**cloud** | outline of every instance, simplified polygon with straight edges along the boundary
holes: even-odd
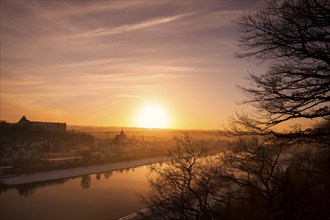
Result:
[[[116,94],[111,96],[114,98],[127,98],[140,99],[144,99],[144,97],[136,95],[124,94]]]
[[[100,28],[92,31],[65,37],[68,38],[95,37],[97,37],[107,35],[112,35],[125,33],[127,32],[139,30],[159,25],[171,22],[179,19],[184,17],[192,15],[192,13],[188,13],[190,14],[182,14],[173,16],[157,18],[134,24],[122,25],[118,27],[112,28]]]
[[[92,14],[105,12],[126,10],[139,4],[141,4],[137,1],[100,1],[94,2],[88,1],[82,2],[76,1],[49,1],[45,3],[41,1],[5,1],[4,6],[9,8],[10,7],[22,8],[26,11],[29,11],[35,15],[42,19],[50,18],[52,19],[73,17],[74,16],[88,15]]]
[[[165,97],[180,106],[181,103],[194,103],[201,102],[205,105],[216,106],[215,100],[225,100],[216,96],[223,94],[228,99],[234,99],[229,92],[222,90],[237,82],[239,68],[246,69],[234,63],[232,55],[235,29],[231,20],[239,14],[239,10],[247,8],[251,1],[219,1],[201,2],[175,1],[95,1],[4,1],[1,17],[1,97],[2,101],[1,110],[4,115],[8,115],[17,108],[43,112],[57,108],[67,111],[68,117],[75,117],[79,115],[84,118],[94,115],[93,111],[115,111],[119,108],[131,110],[133,106],[125,106],[121,103],[142,102],[151,97]],[[71,114],[75,109],[79,112],[84,110],[90,114]],[[116,105],[110,106],[115,101]]]

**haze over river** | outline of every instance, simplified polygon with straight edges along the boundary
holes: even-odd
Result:
[[[147,178],[148,172],[148,166],[141,166],[139,167],[126,169],[76,177],[66,179],[49,181],[45,182],[16,185],[1,190],[0,199],[0,219],[29,219],[33,220],[44,219],[52,219],[56,220],[67,219],[96,219],[115,219],[145,208],[137,194],[142,195],[146,193],[148,189],[148,182]]]

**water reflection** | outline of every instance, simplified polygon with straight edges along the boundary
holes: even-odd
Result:
[[[91,219],[115,219],[129,214],[133,212],[144,208],[144,205],[140,203],[141,199],[135,195],[147,193],[148,187],[148,181],[146,177],[148,173],[148,166],[143,166],[132,169],[126,169],[120,170],[81,176],[65,179],[11,186],[0,186],[0,200],[1,206],[0,219]]]
[[[73,177],[62,179],[56,180],[52,180],[40,182],[31,183],[15,185],[0,185],[0,195],[10,190],[16,190],[19,194],[20,196],[24,197],[31,196],[39,189],[52,186],[62,185],[68,182],[70,182],[70,180],[79,179],[80,177],[80,185],[82,189],[88,189],[90,188],[92,184],[92,180],[91,175],[85,175],[83,176]],[[132,172],[134,173],[136,168],[127,168],[114,171],[109,171],[95,174],[96,181],[97,180],[101,180],[102,174],[105,179],[109,179],[114,173],[125,174]],[[160,166],[160,167],[172,162],[162,162],[157,164],[141,166],[147,171],[152,166]],[[139,167],[136,169],[141,169],[141,167]]]
[[[33,194],[36,190],[37,189],[32,187],[28,187],[24,185],[22,186],[17,188],[18,191],[21,196],[29,196],[33,195]]]
[[[0,185],[0,196],[3,192],[4,193],[11,190],[16,190],[19,194],[20,196],[24,196],[24,197],[33,195],[37,189],[43,188],[51,186],[62,185],[64,184],[71,179],[74,179],[72,178],[65,178],[67,179],[53,180],[41,182],[31,183],[15,185]]]
[[[54,185],[64,184],[69,181],[74,179],[81,178],[80,185],[82,189],[89,189],[91,186],[92,182],[91,175],[86,175],[78,177],[73,177],[62,179],[56,180],[52,180],[40,182],[31,183],[15,185],[0,185],[0,194],[9,190],[11,190],[16,189],[22,197],[23,196],[29,196],[33,195],[35,191],[39,188],[41,188]],[[95,174],[96,178],[96,180],[101,180],[101,176],[103,175],[105,179],[109,179],[115,171],[115,173],[118,173],[123,174],[136,171],[135,170],[135,168],[124,168],[126,169],[122,169],[114,171],[108,171],[103,173],[99,173]],[[148,169],[148,165],[146,165],[145,168]]]
[[[112,171],[110,171],[103,173],[103,174],[105,178],[106,179],[110,178],[112,174]]]
[[[91,183],[91,179],[90,175],[86,175],[82,176],[81,182],[80,184],[83,189],[87,189],[90,188]]]

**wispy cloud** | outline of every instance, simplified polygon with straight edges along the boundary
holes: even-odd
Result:
[[[171,22],[187,16],[193,15],[193,13],[189,13],[187,14],[182,14],[173,16],[157,18],[149,20],[139,23],[123,25],[113,28],[100,28],[95,30],[66,37],[67,38],[71,38],[90,37],[97,37],[107,35],[112,35],[125,33],[127,32],[139,30],[159,25]]]
[[[125,10],[133,6],[140,4],[138,1],[97,1],[97,3],[90,1],[82,2],[76,1],[78,2],[62,1],[50,1],[45,4],[38,2],[33,2],[32,4],[28,1],[13,1],[8,3],[12,4],[10,5],[23,7],[26,9],[31,11],[41,18],[65,18],[75,16],[86,15],[105,12],[109,12],[117,10]],[[53,10],[55,9],[61,9],[59,10]]]
[[[50,1],[4,1],[1,12],[1,60],[1,115],[9,120],[16,118],[18,111],[25,114],[45,112],[56,109],[66,115],[62,120],[73,123],[72,118],[76,118],[79,123],[81,118],[88,118],[92,115],[113,113],[110,118],[117,119],[127,118],[135,103],[145,102],[150,98],[170,100],[173,106],[177,106],[177,111],[182,111],[182,116],[193,111],[189,103],[204,103],[197,106],[211,106],[217,113],[223,100],[232,100],[234,92],[224,90],[238,81],[240,68],[246,70],[246,66],[241,67],[233,62],[232,52],[235,38],[232,20],[243,9],[251,7],[252,1],[224,1],[220,0],[203,2],[177,1]],[[197,112],[194,117],[206,118]],[[123,117],[116,116],[123,113]]]
[[[136,95],[124,94],[116,94],[111,96],[114,98],[127,98],[140,99],[144,99],[144,97]]]

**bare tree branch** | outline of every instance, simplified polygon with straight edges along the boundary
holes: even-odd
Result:
[[[248,97],[242,104],[251,104],[257,110],[255,114],[238,114],[231,122],[232,133],[243,134],[257,134],[264,135],[275,134],[279,137],[288,137],[292,138],[301,136],[322,138],[329,135],[330,130],[325,130],[318,132],[312,132],[310,127],[303,130],[293,130],[288,133],[275,132],[274,128],[281,124],[295,120],[310,119],[330,122],[330,12],[330,2],[326,0],[295,0],[291,1],[281,0],[271,0],[263,7],[244,14],[235,21],[240,27],[240,41],[241,51],[236,56],[240,58],[253,57],[263,61],[268,60],[270,64],[268,71],[262,74],[250,73],[249,79],[252,84],[248,87],[240,86],[241,91]]]

